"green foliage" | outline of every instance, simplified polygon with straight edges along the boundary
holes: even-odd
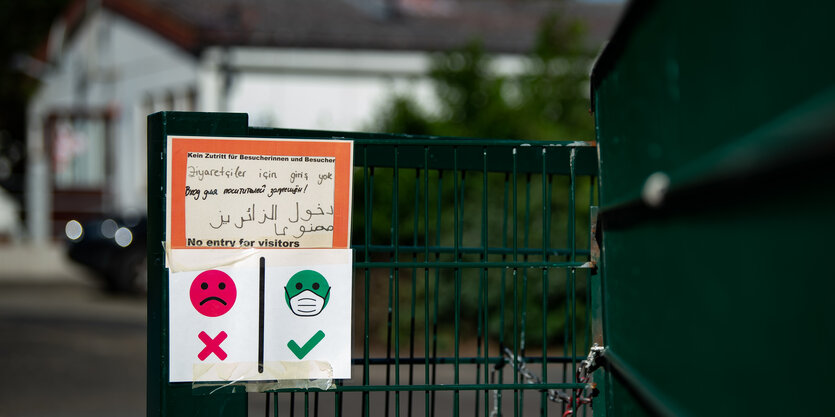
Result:
[[[566,22],[557,14],[543,19],[533,51],[525,57],[524,71],[517,74],[498,74],[490,69],[496,63],[484,50],[481,44],[474,41],[463,49],[434,55],[429,77],[435,88],[435,95],[439,108],[437,112],[429,112],[421,108],[410,96],[394,96],[379,113],[373,129],[394,133],[512,139],[577,140],[591,140],[593,136],[593,120],[588,111],[588,69],[592,55],[584,47],[584,31],[578,22]]]
[[[430,112],[420,107],[412,97],[402,95],[394,97],[380,110],[373,130],[407,134],[532,140],[593,140],[593,119],[588,111],[588,70],[592,56],[585,46],[582,26],[554,15],[543,19],[533,50],[525,58],[522,72],[499,74],[492,70],[496,62],[477,41],[464,48],[434,56],[429,77],[433,84],[438,111]],[[421,190],[421,174],[401,174],[398,184],[397,218],[393,217],[392,191],[394,183],[390,170],[377,169],[374,180],[372,242],[388,246],[395,238],[402,245],[424,244],[453,246],[455,209],[457,203],[461,247],[480,247],[482,237],[482,194],[489,191],[487,229],[490,248],[512,246],[508,237],[515,220],[518,231],[517,243],[520,248],[542,248],[546,221],[540,209],[543,201],[541,175],[518,179],[516,196],[520,205],[516,220],[507,215],[513,187],[503,174],[490,174],[486,191],[480,184],[484,180],[481,173],[458,173],[460,194],[456,199],[452,175],[447,174],[440,185],[437,172],[430,172],[430,190]],[[579,296],[573,313],[569,314],[567,285],[571,280],[566,270],[552,270],[546,282],[541,270],[518,271],[516,291],[516,312],[513,305],[514,281],[509,271],[492,270],[485,276],[475,269],[461,271],[460,316],[462,323],[460,338],[476,339],[483,305],[490,310],[489,333],[511,347],[514,335],[525,335],[526,343],[541,346],[542,336],[543,299],[546,306],[548,343],[551,347],[566,344],[566,324],[573,324],[581,345],[585,330],[585,296]],[[437,286],[430,278],[430,294],[423,293],[423,270],[414,271],[418,280],[415,293],[418,328],[423,321],[423,304],[428,301],[440,318],[438,341],[440,348],[452,346],[456,292],[451,290],[455,279],[455,271],[430,271],[431,278],[440,273]],[[569,246],[568,178],[554,178],[548,186],[550,202],[548,247]],[[587,179],[577,183],[576,222],[576,242],[581,248],[588,243],[588,197],[592,193]],[[355,244],[364,241],[363,218],[355,220]],[[586,275],[580,272],[574,283],[577,294],[584,294]],[[402,314],[400,320],[401,336],[405,336],[410,320],[409,314]],[[401,307],[412,303],[411,291],[402,290],[400,300]],[[429,198],[429,218],[422,213],[423,198]],[[478,260],[478,255],[464,255],[459,261]],[[423,236],[424,222],[429,222],[429,236]],[[400,278],[406,280],[410,273],[402,270]],[[540,254],[523,260],[540,261]],[[440,260],[455,261],[448,253]],[[482,300],[483,288],[488,288],[486,300]],[[547,283],[547,294],[543,298],[543,283]],[[396,222],[399,230],[396,237],[393,226]],[[420,338],[424,331],[420,327],[416,333]],[[565,256],[550,260],[569,260]],[[499,256],[489,261],[503,261]]]

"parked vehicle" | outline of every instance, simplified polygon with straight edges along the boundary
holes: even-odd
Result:
[[[102,279],[107,289],[115,292],[134,293],[145,293],[147,289],[146,238],[147,218],[143,216],[131,217],[120,217],[116,216],[82,223],[75,220],[68,221],[65,230],[68,241],[68,258],[89,268]]]

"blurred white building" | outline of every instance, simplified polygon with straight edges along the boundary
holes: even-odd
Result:
[[[532,46],[539,20],[555,8],[584,22],[591,42],[598,44],[608,35],[619,14],[621,5],[543,1],[453,0],[77,0],[55,22],[43,54],[47,70],[40,76],[43,82],[28,108],[28,155],[26,201],[26,227],[36,242],[61,234],[67,220],[97,217],[107,213],[144,213],[146,201],[146,116],[159,110],[172,110],[249,113],[251,125],[308,129],[351,130],[366,129],[379,106],[396,91],[407,91],[431,107],[431,91],[425,77],[432,52],[449,50],[479,39],[488,51],[499,54],[498,65],[508,72],[521,65],[520,56]]]

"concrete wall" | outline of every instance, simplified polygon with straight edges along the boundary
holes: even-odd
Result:
[[[394,52],[287,49],[239,48],[229,52],[228,59],[233,72],[229,86],[227,110],[249,113],[252,125],[291,128],[337,130],[361,130],[370,128],[374,117],[386,100],[396,93],[410,93],[430,108],[434,106],[431,98],[432,88],[425,76],[429,67],[429,55],[419,52]]]

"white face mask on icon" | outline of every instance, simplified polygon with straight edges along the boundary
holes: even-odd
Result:
[[[323,310],[325,303],[325,298],[322,297],[309,290],[306,290],[289,299],[290,308],[293,313],[299,316],[314,316],[319,314]]]

